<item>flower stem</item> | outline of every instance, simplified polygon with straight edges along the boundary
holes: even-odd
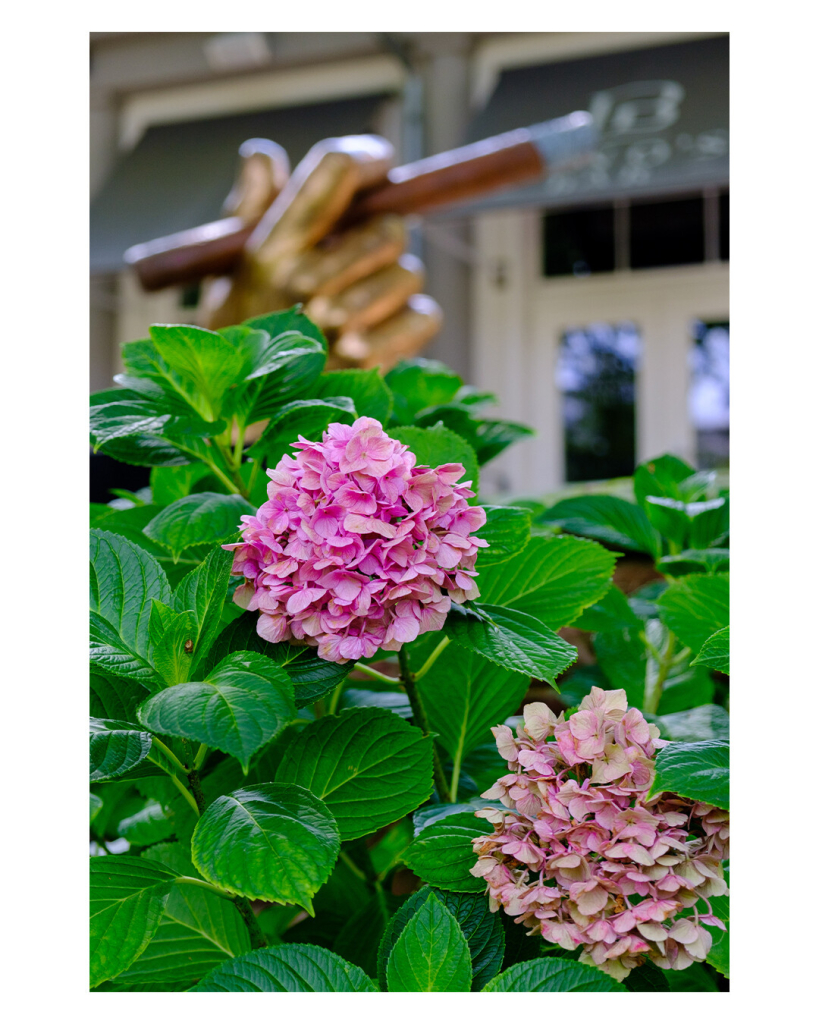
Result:
[[[211,892],[220,897],[232,901],[233,895],[226,891],[201,879],[195,878],[188,876],[180,876],[176,878],[176,884],[187,884],[197,886]]]
[[[171,763],[184,772],[186,772],[187,769],[169,747],[156,736],[154,734],[151,738],[152,740],[152,744],[158,747],[171,762]]]
[[[644,630],[639,633],[639,638],[658,664],[662,661],[662,656],[660,652],[649,639],[645,631]]]
[[[416,681],[423,677],[431,668],[450,642],[450,637],[444,637],[436,647],[422,666],[414,675]]]
[[[669,631],[668,639],[665,649],[658,659],[658,669],[656,677],[652,682],[647,666],[647,671],[643,705],[643,711],[652,714],[656,714],[661,698],[663,686],[674,661],[674,654],[676,643],[676,636]]]
[[[206,809],[206,801],[201,787],[201,783],[198,770],[195,765],[195,761],[191,754],[191,746],[188,740],[183,739],[182,742],[186,757],[186,764],[191,766],[185,768],[189,786],[197,805],[200,816]]]
[[[231,897],[234,904],[244,920],[249,932],[252,949],[267,947],[267,941],[257,921],[247,897],[236,895]],[[197,768],[192,766],[187,773],[188,782],[200,816],[206,810],[206,804]],[[182,740],[186,751],[186,760],[193,766],[190,745],[187,740]]]
[[[339,855],[340,859],[343,861],[353,874],[363,881],[367,881],[367,876],[363,870],[355,863],[346,851],[342,849]]]
[[[224,444],[218,439],[214,439],[215,445],[215,449],[221,456],[227,471],[231,474],[232,482],[223,474],[220,475],[223,481],[230,483],[231,489],[239,493],[247,499],[248,493],[240,474],[234,463],[233,454],[228,444]]]
[[[251,470],[248,485],[248,497],[252,492],[255,485],[259,470],[261,468],[262,462],[261,458],[252,459],[253,464]]]
[[[335,714],[346,683],[346,677],[335,688],[331,697],[327,713],[329,715]]]
[[[401,679],[392,677],[378,671],[365,664],[357,662],[354,666],[354,669],[374,679],[394,685],[400,684],[402,681]]]
[[[244,920],[250,934],[251,946],[253,949],[264,948],[268,945],[267,941],[259,925],[250,903],[246,897],[242,896],[234,896],[233,902],[240,914]]]
[[[406,690],[412,710],[414,721],[422,730],[425,735],[429,735],[430,731],[427,716],[418,690],[416,686],[416,676],[410,671],[408,657],[404,648],[399,651],[400,681]],[[433,754],[433,775],[436,789],[441,802],[450,802],[449,790],[441,761],[433,740],[432,750]]]
[[[237,422],[236,426],[237,430],[237,439],[233,453],[233,464],[237,472],[240,469],[243,455],[245,431],[245,426],[241,425]]]
[[[199,806],[189,790],[185,786],[175,774],[170,776],[171,780],[176,787],[192,808],[198,819],[200,815]]]
[[[208,746],[202,742],[198,749],[195,757],[193,766],[197,771],[202,767],[208,752]]]
[[[215,463],[213,459],[205,458],[201,458],[211,470],[228,489],[230,493],[239,493],[246,497],[243,487],[238,487],[234,481]]]
[[[454,761],[450,785],[450,790],[449,801],[453,803],[457,802],[457,798],[459,779],[461,766],[460,757],[459,757]]]

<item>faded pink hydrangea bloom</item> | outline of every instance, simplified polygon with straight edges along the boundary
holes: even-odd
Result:
[[[604,691],[595,687],[568,721],[541,703],[527,704],[517,738],[507,725],[493,729],[499,751],[510,769],[482,796],[500,801],[508,811],[489,807],[476,813],[494,824],[495,833],[472,841],[478,860],[470,873],[486,879],[492,911],[503,910],[534,933],[571,951],[581,946],[580,962],[594,964],[620,981],[647,957],[661,968],[679,970],[706,958],[713,939],[704,924],[724,929],[724,924],[712,913],[709,898],[727,893],[721,862],[728,857],[728,812],[664,792],[647,798],[654,776],[654,754],[665,742],[637,709],[628,709],[625,690]],[[700,899],[708,910],[701,914]]]
[[[465,471],[460,463],[420,468],[408,447],[389,437],[376,419],[361,417],[351,425],[330,424],[320,443],[300,439],[292,447],[300,450],[295,457],[284,455],[274,470],[269,470],[268,499],[254,516],[242,516],[242,542],[223,546],[235,552],[232,573],[246,578],[233,597],[240,606],[259,613],[257,633],[270,642],[297,640],[316,647],[322,659],[339,662],[373,656],[378,649],[396,651],[422,633],[442,628],[451,600],[460,603],[478,596],[474,567],[479,548],[488,542],[470,535],[486,523],[485,510],[466,504],[474,494],[466,483],[456,484]]]

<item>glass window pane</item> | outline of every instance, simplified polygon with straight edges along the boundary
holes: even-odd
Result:
[[[696,432],[697,464],[698,469],[723,468],[729,466],[729,324],[725,322],[711,322],[695,321],[693,331],[694,341],[690,353],[691,378],[689,392],[689,413]]]
[[[608,206],[604,208],[579,209],[546,214],[544,218],[543,240],[544,244],[544,275],[548,277],[559,276],[586,276],[592,273],[613,271],[615,263],[614,228],[614,207]]]
[[[632,322],[614,324],[596,323],[567,330],[562,339],[556,375],[557,385],[563,396],[562,403],[567,483],[632,475],[635,465],[635,377],[642,346],[639,330]]]
[[[630,211],[630,266],[635,269],[696,263],[703,262],[705,254],[704,207],[703,197],[656,202],[632,204]]]

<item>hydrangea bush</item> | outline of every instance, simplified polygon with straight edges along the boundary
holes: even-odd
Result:
[[[441,363],[414,359],[389,371],[323,371],[327,345],[314,325],[295,308],[215,332],[186,325],[158,325],[123,349],[124,374],[90,401],[93,450],[144,470],[149,485],[91,508],[91,988],[108,991],[716,991],[727,986],[728,743],[727,496],[716,479],[669,455],[644,464],[613,493],[493,505],[480,500],[480,467],[531,431],[487,414],[493,396],[476,392]],[[639,579],[626,573],[630,552],[639,552]]]

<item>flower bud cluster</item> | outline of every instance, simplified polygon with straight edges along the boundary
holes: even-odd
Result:
[[[487,522],[484,509],[466,503],[474,495],[467,483],[455,484],[465,471],[460,463],[420,468],[408,447],[389,437],[376,419],[361,417],[351,425],[330,424],[320,443],[299,439],[297,456],[284,455],[274,470],[269,470],[268,499],[253,516],[242,516],[242,542],[223,546],[234,551],[233,574],[246,578],[233,599],[248,610],[259,610],[257,633],[268,641],[297,640],[317,647],[320,658],[336,662],[373,656],[378,649],[396,651],[422,633],[442,628],[451,600],[460,603],[478,596],[474,567],[479,548],[488,542],[470,535]]]
[[[474,839],[473,847],[479,858],[471,874],[486,879],[492,911],[501,908],[535,934],[570,951],[582,946],[580,961],[596,965],[620,981],[647,957],[661,968],[679,970],[706,958],[713,938],[705,925],[725,927],[712,911],[708,898],[727,893],[721,862],[728,856],[728,813],[712,806],[665,793],[648,796],[654,777],[654,753],[665,742],[637,709],[628,708],[625,690],[605,691],[594,687],[573,715],[556,717],[544,703],[526,705],[516,737],[507,725],[493,729],[499,751],[510,769],[482,797],[500,801],[504,808],[486,808],[476,813],[494,824],[494,834]]]

